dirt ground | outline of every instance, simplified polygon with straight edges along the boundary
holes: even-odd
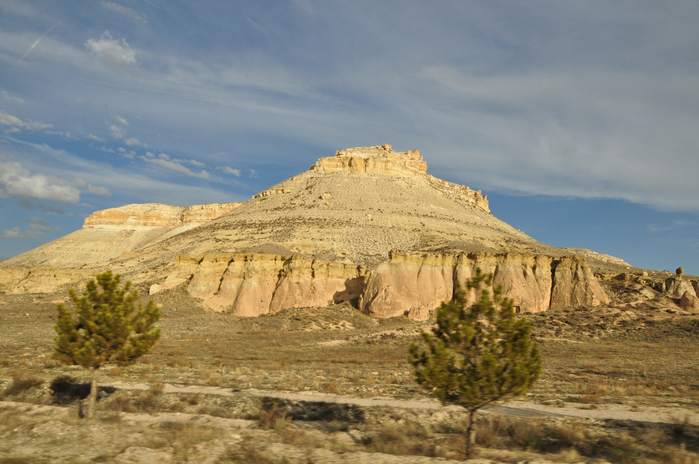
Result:
[[[408,348],[433,322],[418,323],[404,318],[371,319],[348,304],[324,308],[302,308],[250,319],[205,311],[180,288],[152,298],[161,306],[162,339],[138,364],[127,368],[108,366],[102,369],[100,386],[113,386],[99,402],[96,421],[79,420],[80,389],[60,397],[51,388],[59,377],[69,386],[87,382],[87,372],[77,367],[62,366],[51,358],[57,302],[66,300],[65,294],[0,296],[0,463],[144,462],[373,463],[447,462],[463,459],[464,413],[459,408],[443,408],[415,383],[407,357]],[[527,315],[544,359],[544,374],[528,396],[485,410],[479,421],[480,462],[699,462],[699,359],[699,316],[683,313],[675,302],[640,284],[610,280],[602,282],[613,301],[606,307],[575,307]]]

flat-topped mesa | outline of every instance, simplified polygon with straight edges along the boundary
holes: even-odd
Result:
[[[199,225],[216,218],[238,207],[242,203],[217,203],[184,207],[155,203],[134,204],[95,212],[84,220],[84,228],[89,228],[109,226],[128,227],[147,227],[151,228],[170,227],[176,227],[184,225]]]
[[[311,167],[311,171],[323,173],[328,173],[342,171],[373,174],[414,177],[426,180],[434,187],[448,195],[459,198],[490,212],[487,196],[466,186],[446,181],[426,174],[427,165],[420,153],[417,149],[404,152],[394,152],[391,145],[385,144],[381,146],[349,148],[337,151],[336,155],[332,157],[321,158]],[[270,195],[278,192],[265,191],[252,198]]]
[[[424,177],[427,169],[427,165],[420,154],[419,150],[411,150],[404,152],[394,152],[390,145],[386,144],[381,146],[348,148],[344,150],[339,150],[334,157],[320,158],[310,169],[316,172],[328,172],[345,171],[372,174],[407,176],[417,176]]]

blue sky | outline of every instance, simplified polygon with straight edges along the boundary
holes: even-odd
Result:
[[[391,143],[396,150],[420,149],[432,174],[488,193],[493,214],[542,242],[557,246],[583,247],[620,257],[639,267],[699,272],[699,2],[479,1],[228,1],[180,2],[172,0],[100,1],[0,0],[0,259],[9,258],[80,228],[85,217],[93,211],[133,203],[159,202],[182,205],[244,200],[267,187],[307,169],[316,160],[343,148]]]

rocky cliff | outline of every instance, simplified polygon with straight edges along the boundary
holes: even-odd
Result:
[[[558,259],[542,255],[537,256],[509,253],[501,254],[479,253],[397,253],[392,253],[389,261],[378,266],[370,275],[359,303],[360,308],[363,312],[379,317],[392,317],[403,315],[419,320],[427,319],[430,313],[443,301],[450,299],[453,295],[457,284],[464,290],[467,280],[475,275],[479,267],[483,273],[493,273],[493,286],[501,286],[504,296],[512,299],[517,310],[523,312],[540,312],[552,307],[605,304],[609,302],[608,297],[595,278],[590,267],[583,258],[569,257]],[[470,294],[470,301],[475,301],[475,294]]]
[[[151,295],[186,282],[189,295],[202,299],[205,306],[216,311],[226,311],[238,316],[257,316],[296,307],[325,306],[329,304],[353,300],[361,296],[366,267],[305,258],[298,255],[286,256],[271,254],[248,253],[244,254],[206,254],[202,256],[178,255],[176,268],[165,280],[164,284],[151,286]]]
[[[605,304],[610,300],[596,280],[584,258],[570,257],[555,259],[550,257],[514,254],[464,253],[414,253],[392,252],[389,261],[368,272],[363,266],[309,259],[296,255],[289,257],[270,254],[207,254],[199,257],[179,255],[175,270],[160,284],[151,287],[151,294],[185,283],[188,293],[203,300],[204,305],[216,311],[226,311],[239,316],[256,316],[302,306],[320,306],[358,299],[358,306],[365,313],[378,317],[406,316],[412,319],[425,320],[441,302],[452,298],[457,284],[464,288],[467,279],[474,276],[477,268],[494,275],[493,286],[501,286],[505,297],[512,298],[519,312],[540,312],[552,307]]]

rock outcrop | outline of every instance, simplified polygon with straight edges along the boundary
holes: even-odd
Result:
[[[695,295],[694,295],[687,291],[682,296],[680,299],[680,306],[683,310],[694,313],[699,313],[699,298]]]
[[[163,284],[151,287],[151,295],[188,281],[187,290],[190,295],[202,299],[205,306],[216,311],[225,311],[238,316],[257,316],[297,307],[320,306],[354,300],[361,295],[366,268],[362,266],[308,259],[295,254],[289,257],[271,254],[206,254],[200,257],[178,255],[177,266]]]
[[[140,227],[161,228],[167,228],[185,225],[199,225],[216,218],[238,207],[241,203],[206,204],[184,207],[155,203],[127,205],[95,212],[85,219],[84,226],[86,228],[105,226],[114,226],[122,228]]]
[[[409,253],[393,252],[388,262],[380,265],[370,274],[359,304],[363,312],[378,317],[393,317],[403,315],[419,320],[427,319],[430,313],[442,302],[452,297],[456,282],[464,289],[466,280],[474,276],[478,267],[482,272],[494,274],[492,286],[501,286],[504,296],[512,299],[516,310],[524,312],[540,312],[552,307],[579,305],[596,305],[608,303],[608,297],[595,278],[584,259],[572,257],[557,259],[541,255],[537,256],[508,253],[504,254],[472,253],[465,254]],[[475,294],[470,294],[470,301],[475,300]]]
[[[679,299],[687,292],[692,296],[696,297],[697,295],[691,281],[684,280],[680,274],[675,275],[665,280],[664,285],[664,292],[672,298]]]
[[[419,150],[411,150],[404,152],[395,152],[390,145],[385,144],[381,146],[351,148],[337,151],[336,156],[319,159],[311,168],[314,172],[325,173],[340,171],[398,176],[424,176],[427,170],[427,165],[420,154]]]

